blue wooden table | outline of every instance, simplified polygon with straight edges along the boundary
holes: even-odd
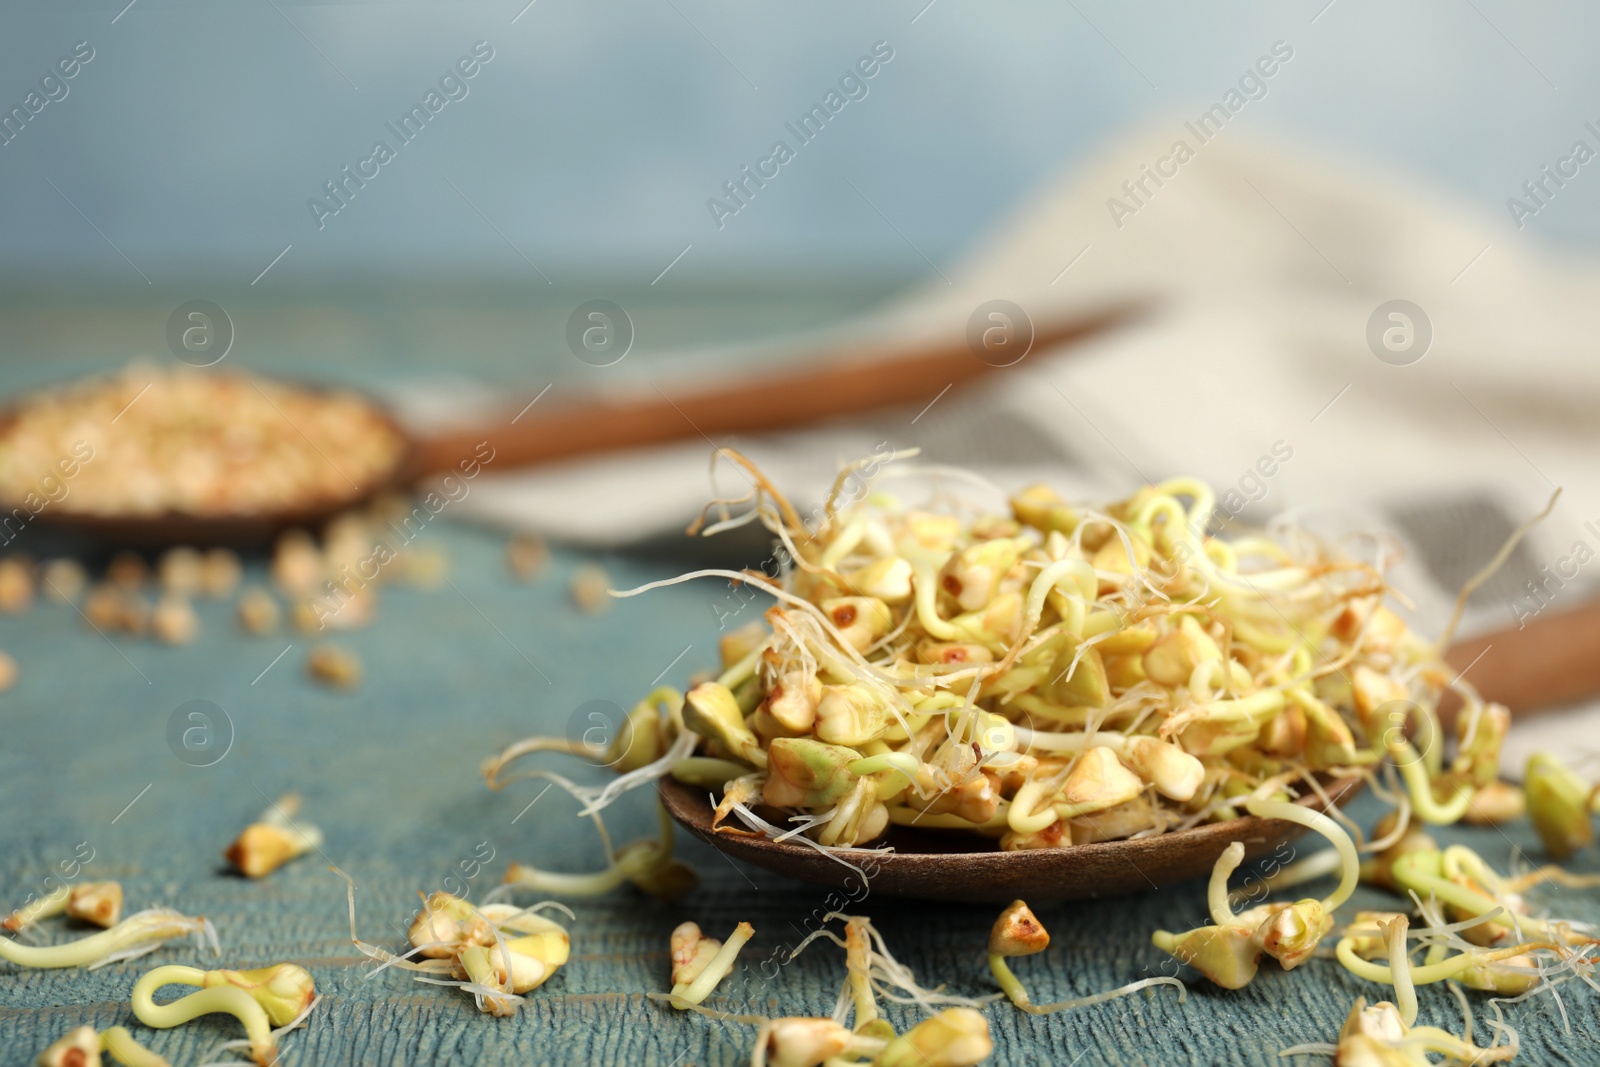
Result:
[[[733,863],[694,840],[679,845],[703,876],[698,892],[670,907],[629,890],[574,902],[572,961],[509,1020],[480,1015],[467,996],[388,972],[370,981],[348,939],[344,885],[327,867],[335,862],[356,880],[361,935],[396,946],[419,891],[433,890],[487,844],[496,857],[469,887],[480,896],[514,859],[557,870],[597,869],[601,847],[569,798],[532,780],[492,794],[476,770],[483,757],[530,732],[565,732],[588,700],[629,706],[659,678],[678,683],[716,658],[718,583],[668,588],[588,616],[570,606],[565,579],[583,555],[558,549],[547,577],[529,586],[508,580],[501,535],[449,522],[448,515],[424,535],[450,557],[450,583],[435,591],[386,587],[375,624],[339,639],[363,658],[367,680],[350,694],[319,688],[304,676],[304,636],[243,637],[223,604],[201,603],[202,636],[184,649],[92,632],[71,608],[42,604],[23,616],[0,616],[0,647],[17,658],[21,678],[0,700],[0,900],[21,901],[85,841],[95,856],[80,877],[120,879],[132,908],[164,903],[215,922],[229,967],[295,960],[312,970],[325,1001],[284,1050],[295,1064],[740,1064],[748,1055],[754,1028],[666,1010],[644,996],[668,988],[668,932],[687,918],[720,937],[743,919],[757,930],[744,958],[753,965],[799,937],[826,902],[825,891]],[[1268,965],[1249,989],[1224,993],[1193,978],[1186,1005],[1165,988],[1086,1010],[1038,1019],[991,1006],[996,1064],[1276,1064],[1282,1047],[1332,1040],[1355,998],[1385,994],[1320,958],[1289,974]],[[147,960],[93,971],[24,972],[0,963],[0,1067],[28,1064],[43,1046],[76,1024],[130,1024],[177,1065],[190,1066],[237,1027],[220,1016],[156,1034],[136,1026],[127,1002],[135,977],[157,961],[216,966],[185,943]],[[1054,938],[1048,953],[1017,963],[1037,1001],[1060,1000],[1172,969],[1148,939],[1153,928],[1182,929],[1205,922],[1204,885],[1195,883],[1119,899],[1039,909]],[[990,910],[868,897],[853,909],[873,916],[895,953],[925,981],[977,996],[991,991],[983,957]],[[221,850],[273,798],[293,790],[305,796],[304,817],[326,830],[323,849],[256,883],[224,873]],[[1600,1062],[1600,996],[1575,982],[1563,987],[1570,1035],[1548,995],[1510,1010],[1530,1064]],[[842,953],[821,943],[767,978],[755,969],[751,1010],[787,1015],[828,1014],[844,975]],[[168,746],[169,717],[189,700],[213,701],[231,722],[232,748],[212,766],[190,766]],[[1471,844],[1503,869],[1518,847],[1542,859],[1527,828],[1442,833]],[[653,580],[681,568],[658,557],[612,555],[601,561],[618,586]],[[607,813],[619,843],[653,831],[650,798],[634,793]],[[1441,985],[1421,990],[1422,1022],[1458,1028],[1457,1006]],[[1594,893],[1557,895],[1562,915],[1600,920]],[[37,363],[9,369],[11,382],[50,376]],[[1395,901],[1362,889],[1353,905],[1392,907]],[[1572,866],[1600,870],[1594,849]],[[890,1018],[908,1024],[914,1016],[891,1006]]]

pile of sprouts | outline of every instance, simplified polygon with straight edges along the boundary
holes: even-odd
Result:
[[[1527,814],[1555,859],[1591,844],[1600,791],[1544,753],[1530,761],[1522,788],[1500,779],[1500,749],[1511,719],[1443,661],[1466,600],[1541,516],[1521,528],[1463,592],[1446,632],[1433,642],[1412,632],[1387,602],[1405,603],[1384,576],[1399,554],[1379,538],[1330,543],[1286,522],[1221,536],[1214,492],[1198,479],[1173,478],[1098,509],[1071,504],[1041,485],[1012,496],[1004,514],[975,507],[947,486],[979,480],[958,470],[861,463],[842,470],[824,504],[806,519],[742,456],[724,449],[751,491],[713,504],[690,531],[706,534],[760,522],[780,546],[762,570],[702,570],[613,595],[630,596],[677,582],[716,577],[774,598],[761,621],[723,636],[719,671],[647,694],[609,745],[545,737],[517,742],[483,767],[492,788],[508,782],[507,765],[539,751],[561,751],[612,767],[619,776],[604,786],[585,786],[543,769],[526,772],[567,788],[605,836],[599,813],[627,791],[667,777],[711,793],[714,831],[805,844],[848,866],[903,827],[969,834],[976,850],[1052,849],[1171,833],[1244,816],[1295,822],[1333,845],[1267,877],[1269,891],[1336,876],[1327,895],[1240,905],[1227,883],[1247,854],[1236,842],[1217,859],[1207,896],[1211,923],[1185,932],[1156,931],[1153,943],[1215,984],[1233,990],[1253,982],[1265,955],[1287,972],[1317,960],[1391,989],[1390,999],[1356,1003],[1336,1044],[1296,1047],[1357,1064],[1485,1063],[1510,1060],[1519,1040],[1500,1008],[1577,980],[1594,987],[1595,930],[1530,907],[1525,891],[1543,883],[1583,888],[1597,883],[1551,866],[1510,878],[1463,846],[1439,847],[1427,826],[1506,823]],[[896,1038],[875,1008],[877,994],[921,1006],[944,1026],[1002,996],[1030,1015],[1090,1006],[1176,978],[1152,978],[1080,999],[1037,1006],[1007,961],[1044,951],[1050,936],[1023,900],[995,921],[987,959],[1000,993],[976,1000],[921,989],[862,917],[842,916],[844,934],[818,933],[846,948],[850,973],[832,1018],[739,1018],[762,1026],[752,1063],[880,1062]],[[693,882],[672,875],[670,827],[659,840],[608,853],[608,871],[579,877],[516,867],[506,887],[603,892],[627,882],[670,900]],[[718,943],[689,923],[674,935],[672,1007],[700,1011],[747,932]],[[1448,981],[1466,1012],[1464,1035],[1417,1024],[1417,986]],[[1328,787],[1361,783],[1392,808],[1369,836],[1340,810]],[[875,483],[868,470],[931,475],[944,490],[915,507]],[[1337,916],[1360,882],[1404,896],[1410,910]],[[1491,1040],[1476,1045],[1465,988],[1490,994]],[[976,1059],[988,1052],[987,1028],[968,1022]]]
[[[945,492],[920,509],[869,483],[860,464],[845,469],[810,523],[743,456],[721,449],[752,485],[746,496],[716,502],[695,528],[706,534],[759,521],[781,545],[769,571],[702,570],[617,595],[710,576],[773,596],[761,622],[723,637],[720,672],[685,691],[658,689],[639,705],[608,752],[577,742],[531,740],[514,746],[485,769],[491,780],[514,758],[551,746],[603,760],[622,776],[604,789],[568,786],[594,814],[628,789],[668,775],[717,794],[717,830],[808,844],[845,863],[897,826],[965,832],[1001,850],[1040,849],[1163,834],[1246,814],[1247,798],[1293,799],[1336,779],[1392,777],[1407,819],[1449,824],[1500,799],[1497,766],[1507,712],[1485,701],[1388,607],[1382,545],[1364,557],[1285,524],[1224,539],[1207,531],[1217,506],[1212,489],[1194,478],[1172,478],[1098,510],[1069,504],[1043,485],[1025,489],[998,515]],[[1460,701],[1453,738],[1447,738],[1438,710],[1447,691]],[[941,482],[968,476],[939,468]]]

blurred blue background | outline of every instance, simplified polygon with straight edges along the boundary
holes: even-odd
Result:
[[[1592,6],[1476,0],[1395,5],[1366,0],[1226,4],[913,0],[758,5],[701,0],[502,0],[492,3],[306,3],[283,1],[10,2],[0,14],[0,106],[15,107],[78,41],[89,41],[95,56],[0,154],[0,268],[21,284],[53,269],[159,285],[200,277],[247,284],[289,244],[294,246],[257,286],[325,285],[359,269],[447,282],[466,273],[549,287],[599,275],[647,284],[687,246],[693,246],[659,284],[687,287],[757,271],[771,277],[866,277],[897,285],[952,260],[1029,189],[1124,128],[1198,113],[1280,39],[1295,55],[1236,123],[1410,171],[1456,191],[1513,227],[1504,201],[1600,118],[1600,71],[1592,57],[1600,16]],[[744,164],[753,164],[878,41],[887,41],[895,56],[751,204],[719,230],[705,204]],[[306,204],[346,164],[354,166],[393,122],[481,39],[495,58],[320,232]],[[1569,244],[1600,238],[1600,178],[1584,174],[1528,225],[1534,233]]]

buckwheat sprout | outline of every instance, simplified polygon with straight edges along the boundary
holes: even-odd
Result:
[[[506,783],[497,777],[506,765],[523,756],[537,752],[552,751],[588,758],[596,758],[603,754],[604,746],[564,738],[550,737],[532,737],[513,743],[496,756],[484,761],[481,771],[491,790],[500,790]]]
[[[490,788],[497,791],[512,781],[528,778],[544,778],[558,784],[585,805],[581,815],[591,815],[605,808],[624,793],[668,775],[674,766],[693,754],[695,739],[681,729],[683,694],[665,685],[652,691],[629,713],[627,730],[608,747],[561,739],[535,737],[516,743],[483,763],[481,770]],[[625,772],[602,787],[581,786],[560,775],[538,769],[511,777],[501,777],[506,766],[517,758],[540,751],[558,751],[590,757],[613,756],[608,765],[619,767]],[[663,730],[678,733],[670,746],[664,744]],[[665,721],[660,714],[663,708],[668,713]]]
[[[1410,922],[1403,914],[1384,922],[1378,923],[1388,950],[1392,984],[1395,990],[1395,999],[1401,1021],[1407,1028],[1415,1025],[1417,1013],[1417,1001],[1407,943],[1407,932]]]
[[[843,939],[824,926],[811,933],[790,951],[788,959],[792,960],[806,947],[819,938],[824,938],[845,949],[847,956],[847,987],[854,994],[859,987],[854,983],[869,982],[872,992],[896,1003],[914,1004],[929,1012],[937,1011],[939,1005],[952,1005],[969,1008],[981,1007],[988,1001],[943,993],[943,985],[928,990],[917,982],[912,971],[893,956],[881,934],[866,916],[851,916],[836,911],[823,916],[823,924],[836,919],[845,923],[846,935]],[[875,1003],[871,1010],[876,1017]]]
[[[668,1001],[675,1007],[700,1004],[732,970],[738,954],[755,933],[749,922],[740,922],[735,929],[704,962],[698,962],[698,967],[682,981],[675,982]],[[694,932],[697,936],[700,928],[694,927]]]
[[[587,802],[579,814],[584,815],[594,814],[608,806],[623,794],[637,787],[648,784],[668,775],[674,765],[693,754],[698,737],[689,731],[685,731],[672,742],[664,755],[651,763],[622,775],[610,782],[604,788],[582,787],[573,795]]]
[[[879,855],[890,849],[835,846],[825,846],[803,834],[793,839],[797,843],[812,848],[827,858],[843,865],[865,880],[866,876],[863,869],[841,857],[856,854]],[[748,828],[774,840],[788,832],[763,819],[743,803],[732,804],[731,810]]]
[[[750,1060],[751,1067],[802,1067],[839,1062],[862,1062],[862,1057],[875,1057],[888,1046],[887,1038],[856,1033],[834,1019],[792,1017],[763,1020]]]
[[[1332,1051],[1340,1064],[1387,1065],[1414,1067],[1442,1062],[1466,1067],[1509,1060],[1517,1051],[1515,1032],[1497,1021],[1490,1024],[1509,1033],[1511,1044],[1479,1048],[1466,1039],[1434,1027],[1418,1027],[1403,1021],[1401,1009],[1386,1001],[1368,1006],[1364,997],[1357,1001],[1340,1032],[1338,1045]],[[1326,1045],[1306,1045],[1283,1051],[1282,1055],[1329,1051]],[[1430,1060],[1429,1055],[1444,1055],[1443,1061]]]
[[[264,810],[255,822],[248,826],[224,853],[224,857],[241,873],[253,879],[264,877],[291,860],[321,847],[324,840],[321,830],[308,823],[292,821],[301,807],[301,798],[295,794],[287,794]]]
[[[170,1062],[138,1043],[125,1027],[115,1026],[98,1033],[92,1026],[84,1025],[76,1028],[47,1047],[39,1056],[37,1062],[42,1067],[97,1067],[101,1062],[100,1052],[104,1052],[126,1067],[171,1067]]]
[[[277,1062],[277,1050],[272,1023],[266,1010],[250,992],[233,985],[219,985],[203,989],[165,1004],[156,1004],[153,998],[156,991],[166,984],[201,985],[206,973],[189,967],[161,967],[148,972],[135,984],[132,994],[132,1007],[135,1014],[144,1025],[160,1029],[175,1027],[206,1014],[223,1013],[234,1016],[245,1027],[250,1054],[254,1063],[263,1067]]]
[[[1323,907],[1330,913],[1348,900],[1359,882],[1360,862],[1354,842],[1346,831],[1325,814],[1312,811],[1301,805],[1267,798],[1257,794],[1248,799],[1245,806],[1250,813],[1259,817],[1289,821],[1315,831],[1327,838],[1334,847],[1341,860],[1341,879],[1336,889],[1323,900]]]
[[[1235,841],[1230,843],[1215,863],[1208,884],[1207,900],[1209,913],[1214,924],[1221,927],[1233,924],[1237,919],[1230,902],[1227,884],[1231,875],[1243,861],[1245,850],[1243,842]]]
[[[1049,934],[1023,900],[1017,900],[1007,907],[993,924],[988,941],[988,966],[1003,993],[1019,1009],[1030,1014],[1041,1015],[1103,1003],[1155,985],[1171,985],[1178,989],[1180,1005],[1186,1001],[1187,990],[1181,981],[1173,977],[1161,976],[1136,981],[1102,993],[1041,1005],[1033,1004],[1030,996],[1007,962],[1008,958],[1032,955],[1042,952],[1049,945]]]
[[[70,886],[62,885],[52,892],[42,897],[37,897],[14,911],[0,923],[0,929],[14,933],[19,933],[35,925],[40,920],[64,913],[67,907],[70,894]]]
[[[677,763],[671,768],[670,775],[674,780],[687,785],[705,788],[726,788],[727,784],[748,773],[749,768],[745,764],[715,757],[691,756]]]
[[[1458,822],[1471,805],[1475,789],[1468,783],[1461,783],[1452,797],[1443,803],[1437,800],[1423,760],[1412,745],[1401,736],[1390,742],[1389,749],[1409,793],[1415,815],[1423,822],[1435,825],[1444,825]]]
[[[302,1026],[307,1018],[321,1001],[321,995],[311,999],[300,1013],[282,1025],[272,1030],[270,1036],[275,1048],[284,1035]],[[217,1047],[217,1051],[239,1048],[250,1049],[250,1039],[223,1042]],[[201,1067],[233,1067],[232,1064],[211,1062],[208,1055],[207,1062]]]
[[[391,967],[427,974],[450,973],[453,964],[447,957],[461,943],[458,936],[448,940],[426,941],[416,944],[404,953],[396,954],[359,938],[356,931],[354,882],[347,873],[336,867],[329,868],[347,882],[347,899],[352,943],[360,953],[380,964],[362,976],[368,980]],[[419,963],[410,958],[418,954],[435,956]]]
[[[570,939],[564,927],[536,914],[542,909],[553,908],[572,913],[557,903],[545,902],[521,909],[501,903],[485,903],[482,910],[449,893],[437,892],[425,899],[425,907],[408,932],[413,948],[399,955],[359,940],[355,926],[353,880],[343,872],[333,868],[347,883],[352,943],[365,955],[381,963],[364,976],[369,979],[391,966],[410,971],[418,982],[456,987],[472,994],[479,1010],[498,1016],[513,1015],[525,994],[547,981],[569,958]],[[419,964],[410,957],[419,954],[429,957]]]
[[[1460,882],[1445,876],[1443,853],[1436,851],[1416,851],[1396,858],[1392,868],[1395,881],[1404,889],[1433,896],[1468,915],[1481,915],[1506,905],[1492,894],[1473,887],[1470,877],[1461,877]],[[1582,941],[1587,939],[1567,937],[1559,928],[1573,925],[1551,922],[1516,913],[1519,909],[1507,907],[1519,929],[1525,929],[1539,938]]]
[[[681,575],[644,584],[628,590],[609,590],[609,595],[618,598],[627,598],[704,577],[719,577],[731,579],[754,586],[783,602],[806,611],[836,641],[848,660],[864,675],[893,686],[906,686],[906,680],[883,671],[864,659],[818,606],[779,587],[762,577],[745,572],[716,568],[706,568]]]
[[[1277,1055],[1281,1058],[1285,1058],[1304,1055],[1314,1055],[1335,1056],[1339,1050],[1336,1045],[1323,1042],[1308,1042],[1280,1050]]]
[[[1454,978],[1472,969],[1525,955],[1536,950],[1559,950],[1565,947],[1553,941],[1539,941],[1525,942],[1496,949],[1476,949],[1470,952],[1462,952],[1439,962],[1412,967],[1407,959],[1405,966],[1397,966],[1393,955],[1388,966],[1362,959],[1356,954],[1355,940],[1347,934],[1336,945],[1336,958],[1348,970],[1362,979],[1396,986],[1396,970],[1405,972],[1404,980],[1414,985],[1432,984]]]
[[[141,1045],[125,1027],[113,1026],[102,1032],[99,1036],[100,1047],[114,1059],[128,1067],[170,1067],[169,1061]]]
[[[216,934],[210,923],[202,917],[189,917],[169,909],[158,908],[142,911],[130,916],[108,930],[74,941],[52,946],[23,945],[9,938],[0,938],[0,958],[26,968],[55,968],[82,967],[90,969],[142,956],[157,950],[167,942],[191,933],[195,935],[202,946],[209,940],[216,948]]]
[[[593,815],[606,847],[607,867],[602,871],[582,874],[545,871],[526,864],[512,863],[505,874],[505,885],[561,895],[591,896],[604,894],[631,882],[642,891],[667,901],[677,900],[698,885],[699,877],[694,868],[673,856],[674,822],[658,802],[659,840],[642,839],[631,843],[613,855],[599,813]]]
[[[65,910],[66,915],[72,919],[93,924],[108,929],[113,927],[122,919],[123,891],[120,883],[113,881],[85,883],[73,886],[70,890]]]

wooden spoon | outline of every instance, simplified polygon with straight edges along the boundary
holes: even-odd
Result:
[[[1304,832],[1297,823],[1248,816],[1154,837],[1024,851],[1000,852],[992,841],[968,835],[893,827],[884,840],[894,851],[844,857],[867,873],[872,894],[912,898],[1004,904],[1019,898],[1036,903],[1130,894],[1209,874],[1218,856],[1235,840],[1245,843],[1247,859],[1259,856]],[[705,791],[668,779],[659,782],[660,800],[674,819],[698,838],[733,857],[787,876],[858,893],[862,887],[858,872],[808,846],[711,830],[712,807]],[[1354,796],[1363,784],[1360,778],[1324,780],[1327,793],[1339,804]],[[1315,796],[1298,801],[1314,810],[1323,810]]]
[[[1234,840],[1245,843],[1247,858],[1264,854],[1305,832],[1298,824],[1254,817],[1245,817],[1154,837],[1021,852],[997,852],[992,842],[970,835],[893,828],[884,841],[895,849],[880,856],[852,856],[852,862],[870,867],[872,892],[891,896],[996,903],[1022,898],[1034,902],[1088,898],[1137,892],[1208,874],[1221,852]],[[1446,652],[1446,661],[1475,684],[1486,699],[1506,704],[1515,714],[1524,715],[1600,694],[1600,603],[1590,603],[1559,614],[1538,617],[1524,626],[1461,641]],[[665,778],[659,785],[660,799],[672,817],[697,837],[734,858],[805,881],[859,891],[857,873],[807,846],[711,830],[712,807],[705,792]],[[1326,794],[1341,804],[1360,792],[1362,778],[1324,780]],[[1324,810],[1316,795],[1307,795],[1298,802],[1314,810]]]
[[[342,497],[323,499],[274,513],[210,516],[171,513],[151,515],[99,515],[48,506],[36,516],[38,523],[74,531],[107,543],[152,547],[170,545],[263,544],[287,526],[316,526],[378,494],[456,469],[486,441],[495,449],[494,470],[499,470],[680,440],[783,429],[899,404],[925,403],[947,388],[1003,371],[977,357],[965,336],[949,336],[928,342],[827,348],[799,357],[783,370],[739,378],[684,395],[613,401],[600,397],[562,407],[552,402],[523,418],[513,409],[480,424],[416,434],[395,423],[407,445],[392,469]],[[1130,318],[1142,305],[1128,305],[1037,324],[1023,354],[1086,339]],[[0,436],[11,419],[0,415]]]

